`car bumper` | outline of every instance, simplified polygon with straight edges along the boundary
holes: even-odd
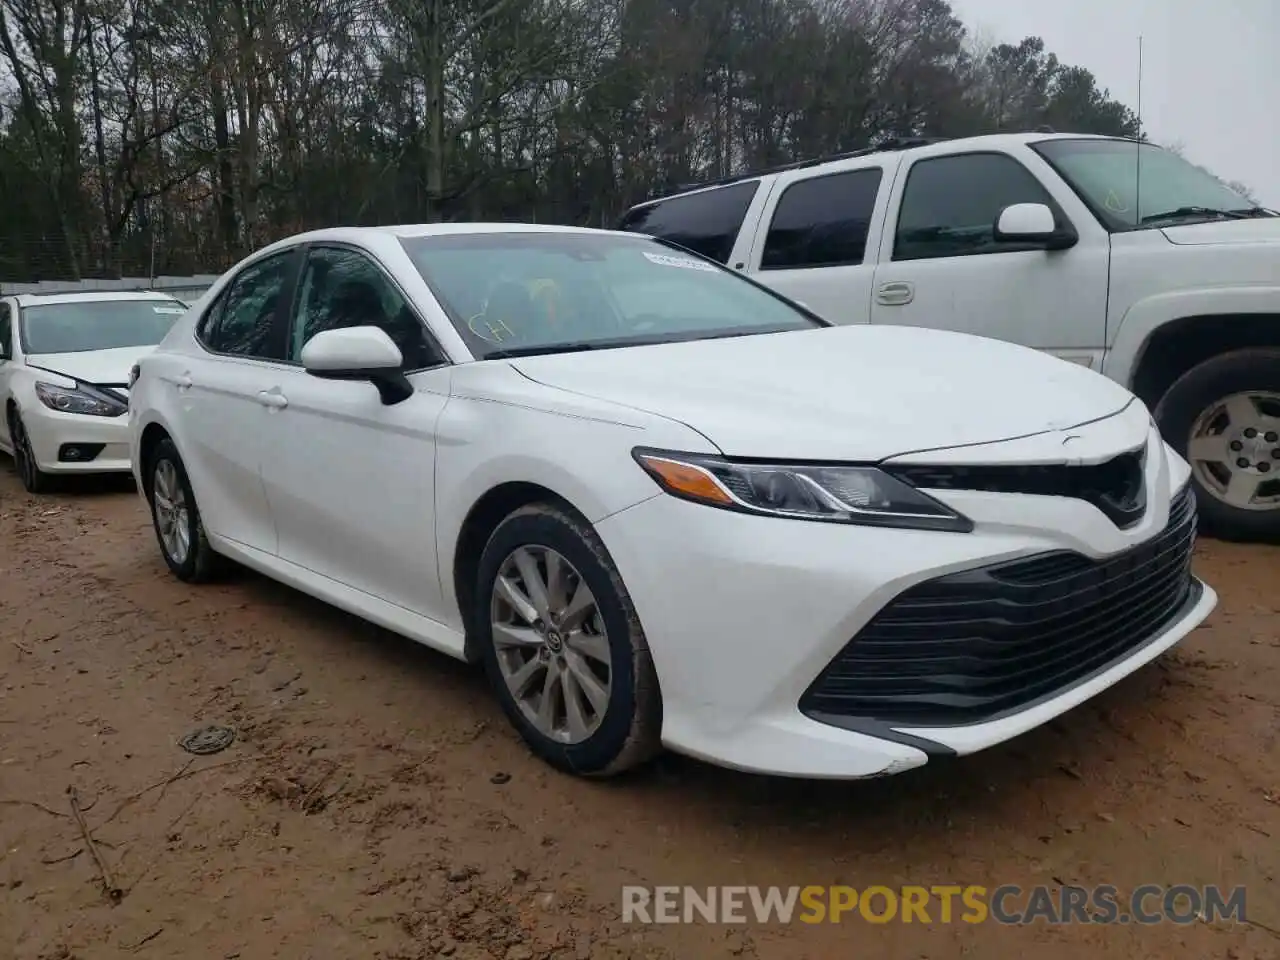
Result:
[[[751,516],[697,505],[659,494],[596,525],[627,586],[647,635],[663,698],[663,741],[669,748],[727,767],[768,774],[820,778],[857,778],[887,775],[925,764],[931,756],[973,753],[1024,733],[1087,700],[1167,650],[1202,623],[1217,603],[1214,590],[1183,573],[1184,597],[1158,625],[1095,670],[981,722],[935,726],[882,720],[872,715],[831,718],[801,707],[807,693],[871,620],[912,587],[960,572],[1066,549],[1096,559],[1127,556],[1164,534],[1170,523],[1171,478],[1163,458],[1148,479],[1150,500],[1146,516],[1135,528],[1121,532],[1088,503],[959,491],[941,496],[976,521],[976,531],[966,534],[861,527]]]
[[[116,473],[130,471],[128,416],[108,418],[65,413],[49,409],[35,402],[22,410],[22,419],[40,470],[49,473]],[[73,457],[73,451],[80,451],[80,457]]]

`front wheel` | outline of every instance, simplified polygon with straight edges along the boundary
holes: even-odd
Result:
[[[172,440],[164,438],[151,456],[145,475],[146,494],[151,506],[153,525],[165,562],[174,575],[186,582],[202,582],[215,578],[223,569],[222,559],[209,544],[185,467]]]
[[[1280,541],[1280,348],[1253,348],[1235,351],[1212,358],[1191,369],[1174,383],[1156,406],[1155,417],[1164,437],[1190,464],[1204,531],[1222,539],[1237,541]]]
[[[18,412],[14,410],[9,414],[9,431],[15,466],[25,490],[33,495],[48,492],[51,486],[51,475],[41,470],[31,444],[29,436]]]
[[[661,708],[656,676],[643,630],[624,584],[598,536],[586,521],[554,505],[534,505],[515,511],[498,526],[482,553],[478,574],[475,623],[487,671],[504,711],[536,754],[559,769],[585,776],[609,776],[638,765],[659,751]]]

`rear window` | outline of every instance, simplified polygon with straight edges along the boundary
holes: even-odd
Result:
[[[746,214],[759,186],[758,179],[670,198],[630,210],[620,222],[618,230],[649,234],[694,251],[722,264],[727,263]]]

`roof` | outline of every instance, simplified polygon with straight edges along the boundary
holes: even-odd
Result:
[[[599,235],[614,238],[620,236],[616,231],[582,227],[511,222],[461,222],[456,223],[398,224],[370,226],[324,228],[286,237],[254,252],[253,258],[300,244],[326,241],[351,243],[359,245],[420,237],[510,233]]]
[[[943,138],[921,141],[905,140],[900,147],[891,145],[879,149],[872,148],[808,160],[692,184],[633,205],[629,210],[635,210],[678,196],[683,196],[802,168],[811,169],[822,167],[838,170],[845,166],[861,166],[871,159],[884,154],[921,156],[946,155],[967,151],[984,149],[993,150],[1053,140],[1087,139],[1096,140],[1116,140],[1122,142],[1139,142],[1128,138],[1078,133],[1022,132],[984,135],[962,138]]]
[[[103,290],[72,293],[44,294],[16,294],[14,298],[20,306],[51,305],[55,304],[139,300],[154,300],[173,301],[179,299],[171,294],[157,291],[111,291]]]

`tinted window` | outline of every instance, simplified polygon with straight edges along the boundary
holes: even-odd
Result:
[[[727,263],[748,208],[759,186],[758,179],[659,201],[653,204],[630,211],[619,224],[620,230],[649,234],[686,247],[722,264]]]
[[[213,351],[232,355],[274,359],[280,357],[273,334],[275,317],[280,298],[284,294],[294,253],[290,251],[271,256],[252,264],[243,270],[219,296],[206,315],[201,330],[201,339]]]
[[[368,257],[355,251],[339,248],[317,248],[309,252],[302,280],[297,310],[292,325],[288,354],[289,361],[300,362],[303,346],[321,331],[360,326],[376,326],[384,330],[398,346],[404,358],[403,370],[418,370],[441,363],[438,353],[429,347],[423,327],[401,293]]]
[[[25,352],[34,355],[92,351],[154,345],[160,342],[178,318],[187,311],[178,301],[161,299],[133,300],[88,300],[27,306],[21,310],[20,318],[22,339]]]
[[[622,234],[525,232],[405,238],[403,246],[472,352],[478,357],[497,356],[511,350],[538,353],[569,349],[614,347],[808,329],[822,326],[785,300],[730,271],[654,240]]]
[[[0,303],[0,359],[11,359],[14,354],[12,343],[12,325],[10,309],[7,304]]]
[[[767,236],[761,264],[761,269],[787,269],[861,264],[863,260],[870,221],[882,176],[881,169],[874,168],[811,178],[792,184],[784,190],[777,204]]]
[[[1002,154],[970,154],[917,161],[910,169],[900,210],[894,249],[894,260],[903,260],[1005,252],[1023,247],[995,242],[993,236],[996,219],[1004,207],[1019,203],[1040,203],[1054,206],[1047,192],[1029,171],[1013,158]]]

